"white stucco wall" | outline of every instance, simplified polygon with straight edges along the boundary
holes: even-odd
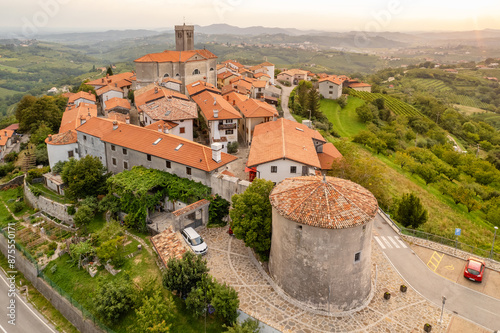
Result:
[[[169,131],[170,134],[173,134],[191,141],[193,141],[193,126],[194,128],[193,122],[195,122],[191,119],[187,120],[179,121],[171,121],[178,124],[179,125],[170,130]],[[147,126],[154,123],[158,121],[158,120],[153,119],[145,112],[143,112],[145,126]],[[185,133],[180,133],[182,127],[183,128],[185,129]]]
[[[210,132],[210,143],[211,145],[214,141],[214,137],[216,137],[215,133],[217,130],[218,134],[218,137],[225,137],[227,138],[227,142],[221,142],[223,145],[223,152],[227,153],[227,144],[231,142],[238,141],[238,119],[233,119],[233,124],[236,124],[236,126],[233,130],[233,134],[226,134],[226,130],[223,129],[221,130],[218,129],[219,124],[219,120],[215,121],[211,121],[209,122]],[[226,124],[226,120],[223,120],[224,124]]]
[[[329,99],[337,99],[341,97],[342,93],[342,85],[338,85],[334,83],[328,81],[324,81],[319,83],[319,92],[324,98]]]
[[[80,106],[78,105],[83,102],[88,104],[92,104],[95,105],[95,102],[94,101],[83,98],[80,98],[76,100],[75,99],[74,103],[76,106]]]
[[[89,155],[96,157],[98,157],[104,166],[107,167],[106,160],[105,148],[105,144],[97,137],[77,131],[77,139],[80,155],[83,157]]]
[[[302,176],[302,167],[307,165],[291,160],[284,159],[280,160],[277,160],[261,164],[257,166],[257,178],[260,178],[272,181],[273,182],[278,183],[286,178]],[[277,172],[272,174],[271,170],[271,166],[277,166]],[[292,165],[296,167],[296,173],[290,173]],[[312,170],[308,165],[307,167]]]
[[[106,109],[106,101],[108,101],[108,100],[116,97],[120,98],[124,98],[124,94],[123,93],[118,91],[111,90],[105,93],[100,96],[102,103],[103,109]]]
[[[79,159],[78,148],[78,143],[72,143],[65,145],[55,145],[47,144],[47,148],[50,168],[53,168],[56,163],[60,161],[68,161],[70,157],[68,155],[68,151],[73,151],[73,156],[75,159]]]

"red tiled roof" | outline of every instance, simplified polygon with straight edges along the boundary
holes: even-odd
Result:
[[[49,135],[45,140],[46,145],[47,144],[54,145],[64,145],[74,143],[78,142],[77,141],[77,135],[76,130],[69,130],[66,132],[53,135]]]
[[[223,95],[224,98],[232,105],[236,105],[249,99],[249,97],[245,95],[238,93],[234,91],[230,91],[232,92]]]
[[[360,83],[356,82],[358,83],[351,83],[347,85],[351,88],[364,87],[371,87],[371,85],[366,83]]]
[[[5,146],[9,138],[10,138],[13,136],[14,132],[13,130],[4,129],[0,131],[0,146]]]
[[[84,99],[91,101],[96,102],[96,98],[94,94],[85,92],[86,91],[80,91],[80,92],[72,94],[68,99],[68,104],[72,104],[77,100],[81,98]]]
[[[171,62],[175,63],[180,62],[186,62],[218,58],[213,53],[205,49],[200,50],[180,51],[173,51],[167,50],[163,52],[158,53],[154,53],[148,54],[133,61],[140,63],[156,62],[158,63]]]
[[[271,63],[267,61],[260,64],[262,66],[273,66],[275,65]]]
[[[270,194],[270,202],[280,215],[292,221],[303,224],[321,228],[338,229],[348,228],[362,225],[372,221],[376,214],[378,207],[377,201],[371,192],[359,185],[348,180],[330,177],[307,177],[287,178],[277,185]]]
[[[115,85],[113,84],[117,83],[118,87],[122,88],[125,86],[130,86],[135,78],[135,74],[132,72],[124,72],[126,73],[122,73],[104,77],[85,83],[88,85],[97,86]]]
[[[160,257],[166,267],[169,259],[172,258],[181,259],[184,253],[189,250],[186,243],[178,233],[174,232],[171,226],[169,228],[151,238],[151,241],[156,251]]]
[[[10,130],[14,131],[19,129],[19,123],[14,123],[16,124],[12,124],[5,128],[3,129],[6,130]]]
[[[210,91],[214,93],[220,94],[220,90],[218,89],[213,85],[207,82],[200,80],[195,82],[194,82],[186,86],[186,88],[190,97],[191,97],[203,91]]]
[[[288,159],[314,167],[321,168],[319,158],[312,138],[322,142],[326,142],[320,133],[315,130],[309,128],[305,125],[297,123],[288,119],[280,118],[278,120],[260,124],[255,127],[252,143],[248,159],[247,166],[252,167],[268,162],[281,159]]]
[[[166,97],[167,98],[162,98],[143,105],[139,106],[139,109],[147,114],[151,118],[154,120],[168,120],[173,121],[180,120],[197,119],[198,115],[196,105],[194,102],[177,99],[176,98]]]
[[[130,120],[130,118],[128,114],[124,114],[119,112],[111,111],[112,112],[108,112],[108,115],[106,119],[119,121],[125,123]]]
[[[78,107],[69,108],[63,113],[61,122],[59,130],[59,133],[64,133],[70,130],[75,129],[81,125],[81,120],[88,120],[93,117],[97,117],[97,105],[85,103],[81,102]]]
[[[166,128],[168,130],[169,130],[179,125],[175,122],[167,121],[160,120],[144,127],[146,128],[154,130],[158,130],[160,127],[162,130]]]
[[[339,159],[342,158],[342,155],[332,143],[329,142],[323,145],[323,151],[322,153],[318,153],[318,157],[321,165],[321,169],[324,170],[330,170],[332,166],[332,164],[335,159]]]
[[[112,91],[117,91],[122,93],[124,92],[120,87],[116,87],[112,85],[108,85],[103,87],[96,90],[97,97],[98,96],[100,96],[107,92]]]
[[[194,203],[182,208],[175,211],[172,214],[177,217],[184,214],[188,213],[191,211],[193,211],[205,205],[210,204],[210,201],[206,200],[205,198]]]
[[[131,108],[130,102],[126,99],[115,97],[106,101],[106,110],[111,110],[118,107],[121,108],[125,109],[130,110]]]
[[[319,83],[327,81],[333,83],[337,85],[342,85],[342,84],[344,80],[334,75],[333,76],[329,76],[321,78],[318,82]]]
[[[234,65],[239,68],[241,68],[245,66],[243,65],[236,60],[227,60],[221,63],[224,64],[228,64],[230,63]]]
[[[278,117],[279,115],[275,107],[265,102],[255,99],[249,99],[245,101],[237,103],[236,105],[245,118],[253,118],[274,117]]]
[[[176,135],[161,133],[156,130],[125,124],[118,124],[118,128],[104,135],[100,140],[113,144],[155,156],[204,171],[209,172],[221,167],[237,159],[237,157],[221,152],[221,162],[217,163],[212,158],[212,150],[208,147],[180,137]],[[182,144],[181,148],[176,148]]]
[[[215,94],[208,91],[204,91],[191,98],[196,102],[204,116],[208,121],[222,120],[227,119],[241,119],[242,117],[239,112],[234,109],[221,95]],[[214,110],[218,110],[218,116],[214,118]]]
[[[145,104],[152,102],[152,101],[171,96],[171,97],[187,101],[189,100],[187,96],[183,94],[152,83],[152,84],[137,90],[134,92],[135,104],[138,107]]]
[[[94,136],[95,137],[102,138],[106,134],[113,130],[113,120],[104,118],[93,117],[85,123],[77,128],[77,132],[79,132]]]

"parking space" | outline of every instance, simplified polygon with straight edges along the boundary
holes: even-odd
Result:
[[[483,282],[481,283],[471,281],[465,278],[463,274],[465,264],[465,260],[464,260],[423,247],[411,245],[411,248],[428,267],[432,271],[441,276],[447,279],[474,290],[495,298],[500,299],[500,273],[487,268],[483,278]],[[486,266],[488,267],[488,262],[486,262]]]

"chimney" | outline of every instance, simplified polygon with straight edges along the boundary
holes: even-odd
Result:
[[[154,92],[156,95],[158,92],[158,87],[155,87]]]
[[[217,101],[216,103],[216,98],[214,95],[214,100],[213,105],[216,105]]]
[[[86,120],[84,116],[81,116],[80,119],[80,125],[84,125],[82,124],[86,123]]]
[[[102,82],[103,84],[105,79],[103,78],[102,78]]]
[[[214,118],[218,118],[218,112],[220,112],[216,109],[214,109],[213,112],[213,116]]]
[[[130,124],[130,118],[128,115],[126,118],[126,124]]]
[[[163,127],[163,131],[165,134],[169,134],[169,130],[167,126],[165,124]]]
[[[113,121],[113,130],[116,130],[118,127],[118,123],[115,119],[115,121]]]
[[[216,162],[218,163],[221,162],[221,156],[222,148],[222,144],[217,142],[218,143],[214,143],[211,145],[212,153],[212,159]]]
[[[162,132],[162,127],[159,123],[158,128],[158,132],[162,133],[160,132]]]

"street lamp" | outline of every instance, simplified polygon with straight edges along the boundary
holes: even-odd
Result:
[[[446,298],[445,296],[442,296],[442,307],[441,314],[439,322],[441,325],[443,322],[443,315],[444,309]]]
[[[496,225],[494,228],[495,229],[494,232],[494,236],[492,244],[492,246],[490,254],[490,259],[492,258],[493,254],[494,246],[496,235],[498,228]]]

